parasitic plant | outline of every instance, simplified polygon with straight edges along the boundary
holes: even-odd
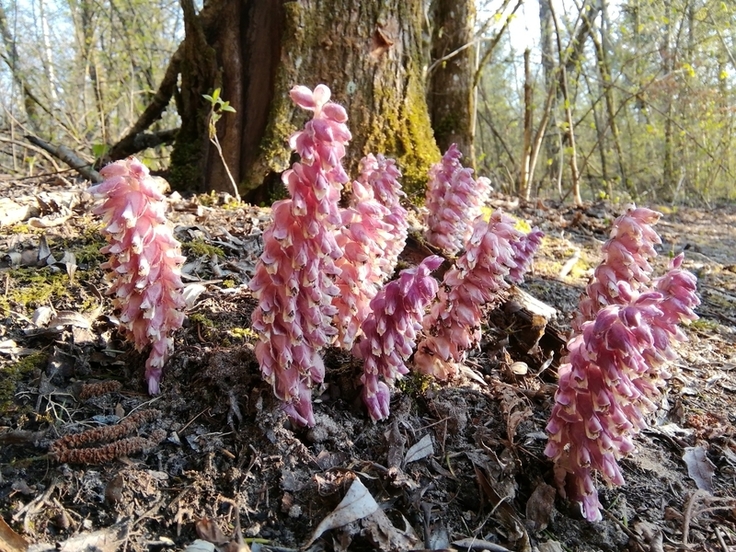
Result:
[[[105,181],[88,189],[101,203],[94,208],[94,213],[102,216],[108,245],[101,250],[111,258],[101,266],[108,271],[106,278],[110,285],[107,293],[114,296],[114,306],[120,313],[120,324],[126,336],[140,352],[150,344],[151,350],[146,365],[145,376],[150,394],[157,394],[163,368],[173,347],[172,333],[183,325],[185,301],[182,294],[181,265],[185,259],[180,252],[180,246],[166,222],[164,197],[157,191],[155,181],[150,177],[148,169],[134,157],[107,165],[99,172]]]
[[[530,265],[533,254],[541,243],[542,233],[536,229],[526,235],[514,228],[514,221],[499,211],[495,211],[487,222],[480,217],[476,220],[471,237],[465,246],[465,251],[457,260],[454,267],[447,271],[439,291],[438,300],[424,319],[425,337],[418,346],[414,359],[414,364],[418,371],[445,380],[457,374],[457,363],[461,361],[465,351],[479,342],[481,335],[482,308],[486,305],[494,305],[502,299],[502,294],[509,286],[505,278],[519,282]]]
[[[574,324],[575,331],[568,344],[568,354],[559,369],[559,385],[547,430],[550,439],[544,453],[554,460],[556,480],[562,495],[579,502],[586,519],[593,521],[601,519],[600,505],[594,479],[596,471],[608,484],[621,485],[623,480],[617,461],[634,450],[633,437],[647,425],[646,416],[655,410],[655,401],[669,376],[665,364],[674,358],[673,344],[686,339],[677,324],[697,319],[693,310],[699,303],[696,293],[696,279],[692,274],[681,269],[682,255],[675,258],[664,276],[651,283],[649,259],[656,254],[652,246],[660,240],[650,225],[659,218],[659,214],[649,210],[632,208],[616,221],[610,239],[605,245],[606,259],[596,271],[594,279],[587,287],[588,295],[581,300],[581,312]]]
[[[334,282],[340,271],[335,262],[344,254],[336,239],[336,229],[343,223],[338,206],[341,189],[349,179],[342,166],[346,143],[352,137],[346,125],[347,115],[344,108],[330,101],[330,89],[319,84],[313,91],[303,86],[293,87],[290,96],[297,106],[313,112],[313,118],[290,138],[290,145],[302,158],[282,175],[291,198],[276,202],[272,207],[273,224],[263,235],[264,249],[249,286],[260,303],[252,315],[252,326],[262,336],[255,349],[263,377],[270,383],[289,416],[299,424],[312,426],[314,422],[311,400],[311,387],[323,381],[324,367],[319,350],[332,344],[337,333],[331,322],[337,311],[332,302],[339,291]]]
[[[338,345],[349,351],[360,331],[361,325],[370,312],[370,303],[380,287],[393,272],[398,256],[405,244],[408,226],[405,209],[399,204],[399,198],[402,193],[397,179],[401,176],[393,161],[380,156],[369,155],[360,161],[361,175],[358,181],[353,182],[349,206],[341,211],[342,225],[337,234],[337,242],[345,254],[335,262],[340,271],[335,282],[340,292],[333,298],[333,304],[337,309],[335,324],[338,330]]]
[[[390,387],[395,380],[408,372],[405,362],[413,351],[417,333],[421,328],[421,321],[426,308],[436,296],[439,283],[431,276],[431,272],[439,267],[443,259],[438,256],[429,256],[416,267],[401,271],[398,279],[390,282],[370,302],[371,312],[362,325],[363,337],[354,345],[353,353],[364,361],[364,369],[361,381],[364,387],[362,395],[371,417],[375,420],[386,418],[389,412]]]
[[[473,221],[481,214],[481,210],[491,191],[490,180],[481,176],[477,180],[472,177],[473,169],[463,168],[460,162],[462,155],[456,144],[452,144],[439,162],[430,169],[425,201],[427,212],[426,223],[428,228],[426,235],[427,241],[450,255],[456,255],[473,233]]]

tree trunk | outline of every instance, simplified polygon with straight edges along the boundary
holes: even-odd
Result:
[[[531,171],[532,143],[533,90],[530,63],[530,51],[527,47],[524,52],[524,63],[525,73],[524,88],[524,106],[523,129],[521,165],[520,164],[518,191],[519,196],[528,202],[531,194],[531,180],[532,176]]]
[[[304,122],[306,116],[294,107],[287,92],[300,83],[311,88],[323,82],[333,91],[333,99],[346,107],[353,136],[346,159],[348,171],[354,175],[359,159],[370,151],[397,158],[409,193],[423,188],[429,166],[440,157],[433,138],[425,95],[423,70],[428,58],[421,41],[425,17],[422,0],[383,0],[369,3],[356,0],[208,0],[199,18],[186,17],[188,0],[184,0],[187,39],[181,64],[182,84],[177,102],[183,123],[172,156],[172,184],[176,189],[211,190],[230,190],[220,158],[208,142],[206,121],[210,106],[200,97],[221,86],[221,97],[234,107],[237,113],[224,113],[218,125],[218,136],[226,162],[244,195],[288,168],[292,157],[286,140]]]
[[[474,164],[473,140],[474,136],[474,100],[473,79],[475,68],[476,49],[473,44],[473,29],[475,18],[474,2],[468,0],[436,0],[433,16],[434,24],[432,46],[432,67],[430,76],[428,96],[432,125],[437,143],[441,151],[446,151],[454,142],[465,157],[465,164]]]

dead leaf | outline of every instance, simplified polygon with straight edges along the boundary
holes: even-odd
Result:
[[[73,326],[87,329],[91,328],[90,320],[84,315],[75,311],[58,311],[55,317],[49,321],[48,326],[52,328],[67,326]]]
[[[184,297],[185,303],[187,309],[191,309],[194,305],[201,294],[206,290],[206,286],[198,283],[191,283],[184,286],[182,290],[182,296]]]
[[[465,538],[453,542],[453,544],[463,550],[473,550],[495,552],[512,552],[511,550],[503,546],[487,541],[475,538]]]
[[[522,361],[518,361],[513,363],[509,366],[509,370],[516,376],[522,376],[528,374],[528,364]]]
[[[60,264],[64,264],[66,269],[67,274],[71,282],[74,282],[74,279],[77,267],[76,256],[70,251],[65,251],[65,252],[62,258],[59,262]]]
[[[55,264],[56,262],[52,254],[45,235],[42,235],[39,242],[39,246],[37,254],[37,266],[43,267],[43,266]]]
[[[695,481],[697,488],[712,493],[712,478],[715,473],[715,465],[708,459],[704,447],[686,447],[683,457],[687,467],[689,477]]]
[[[531,546],[529,536],[526,529],[516,511],[508,501],[508,496],[503,497],[498,494],[487,477],[477,465],[474,466],[476,478],[483,494],[488,498],[495,516],[506,529],[509,540],[515,541],[516,549],[520,552],[531,552]]]
[[[379,507],[377,503],[368,490],[363,484],[360,479],[356,477],[343,499],[334,510],[319,523],[308,542],[306,543],[305,548],[311,546],[325,531],[343,526],[347,524],[364,518],[377,511]]]
[[[215,552],[215,545],[209,542],[202,539],[197,539],[187,546],[184,550],[184,552]]]
[[[0,354],[13,355],[17,355],[21,350],[21,349],[14,340],[10,339],[0,341]]]
[[[557,541],[549,540],[545,542],[538,545],[539,552],[564,552],[565,549],[563,548],[562,544]]]
[[[38,327],[46,327],[48,323],[53,317],[54,311],[51,307],[45,306],[41,306],[34,310],[31,318],[34,324]]]
[[[404,466],[412,462],[420,460],[434,454],[433,443],[430,435],[427,434],[410,448],[406,453],[404,461]]]
[[[27,219],[32,211],[30,205],[23,206],[8,198],[0,198],[0,226],[6,226],[21,222]]]
[[[1,516],[0,518],[0,552],[25,552],[28,548],[28,543],[9,526],[7,524]]]
[[[537,486],[527,502],[526,511],[527,524],[531,531],[538,533],[546,529],[550,521],[551,516],[556,495],[556,491],[554,487],[542,482]]]
[[[402,517],[406,529],[402,530],[397,529],[392,523],[383,510],[377,509],[375,512],[363,519],[361,523],[367,536],[378,550],[392,552],[404,552],[413,549],[419,540],[408,521]]]
[[[221,545],[229,542],[229,540],[220,529],[214,521],[208,518],[198,520],[195,524],[195,529],[199,537],[204,540],[217,545]]]
[[[99,552],[115,552],[121,548],[123,542],[128,538],[129,528],[128,523],[120,523],[101,530],[88,533],[84,533],[71,538],[56,546],[56,550],[60,552],[84,552],[88,550],[95,550]]]

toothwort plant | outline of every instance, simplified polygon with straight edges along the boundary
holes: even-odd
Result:
[[[180,252],[180,243],[174,238],[165,216],[166,205],[146,167],[134,157],[107,165],[100,172],[103,182],[88,189],[100,203],[93,212],[101,216],[105,225],[104,232],[109,244],[100,251],[111,258],[101,266],[108,271],[105,277],[110,286],[107,293],[114,296],[113,304],[120,313],[119,320],[123,331],[139,352],[151,345],[151,350],[146,365],[145,376],[150,394],[158,394],[163,368],[173,347],[172,333],[183,324],[185,303],[182,293],[181,266],[185,259]]]
[[[677,325],[697,319],[693,310],[698,304],[695,276],[681,268],[682,255],[675,258],[664,276],[651,282],[649,259],[656,254],[652,246],[660,240],[650,225],[660,217],[656,212],[632,207],[626,214],[615,221],[611,237],[604,247],[606,258],[596,271],[593,281],[587,287],[588,295],[581,300],[581,312],[575,323],[575,331],[568,344],[568,354],[559,369],[559,385],[547,430],[550,439],[544,453],[555,461],[555,477],[561,494],[579,503],[586,518],[592,521],[601,520],[600,507],[594,476],[597,471],[607,484],[622,485],[624,481],[617,461],[634,450],[633,437],[647,425],[646,416],[656,409],[655,401],[670,375],[666,369],[667,362],[675,358],[674,343],[687,339]]]

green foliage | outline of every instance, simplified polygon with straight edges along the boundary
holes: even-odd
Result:
[[[171,56],[183,37],[182,16],[178,4],[169,0],[129,0],[122,2],[111,0],[39,3],[17,0],[3,3],[3,34],[4,50],[11,46],[18,52],[13,64],[3,67],[4,82],[15,84],[2,99],[4,112],[28,127],[28,131],[54,144],[63,144],[78,152],[100,159],[110,145],[119,139],[143,111],[153,97]],[[0,162],[24,175],[50,168],[45,158],[21,147],[13,151],[0,151]],[[177,125],[175,113],[168,112],[151,130],[171,129]],[[24,94],[20,81],[33,93],[33,99]],[[15,153],[16,160],[9,159]]]
[[[584,54],[568,67],[567,78],[577,153],[584,195],[591,200],[604,192],[610,199],[670,202],[710,202],[716,200],[736,200],[736,115],[732,108],[736,101],[736,62],[728,44],[736,24],[736,4],[714,0],[707,0],[694,4],[685,0],[623,0],[614,11],[610,6],[602,29],[600,16],[593,21],[592,36],[602,48],[598,56],[593,38],[586,36]],[[513,192],[522,157],[523,83],[522,53],[505,36],[482,72],[476,146],[481,172],[500,175],[496,185]],[[563,196],[569,187],[570,175],[568,164],[572,151],[563,133],[567,126],[564,115],[565,103],[560,93],[555,93],[550,122],[534,179],[544,195],[555,194],[559,173]],[[533,132],[537,131],[542,118],[549,84],[541,67],[532,67],[533,105]],[[563,50],[573,41],[575,13],[559,15]],[[554,50],[551,82],[557,82],[556,54]]]

